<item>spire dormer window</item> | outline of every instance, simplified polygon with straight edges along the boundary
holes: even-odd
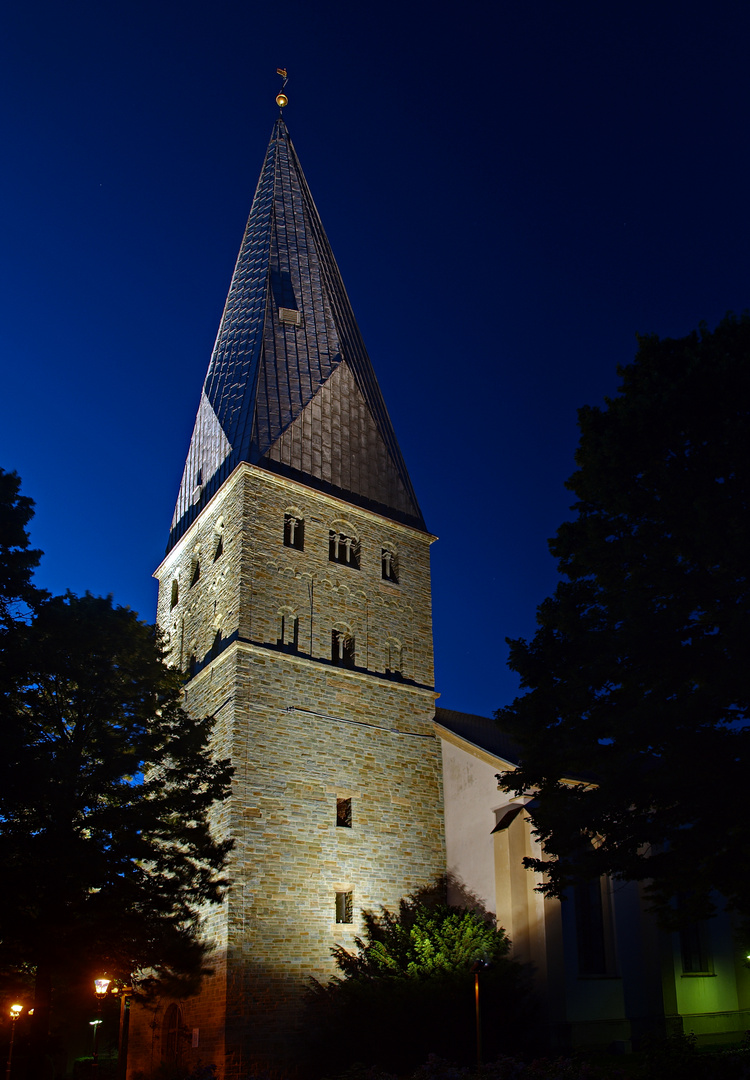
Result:
[[[284,307],[278,307],[278,313],[279,321],[284,325],[297,327],[301,325],[301,313],[297,310]]]

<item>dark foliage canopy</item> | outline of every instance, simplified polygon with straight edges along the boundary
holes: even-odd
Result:
[[[107,598],[68,595],[52,598],[34,590],[29,577],[39,553],[29,551],[25,529],[33,504],[19,495],[17,476],[0,473],[0,562],[6,614],[0,653],[0,727],[4,738],[0,764],[0,862],[4,886],[0,892],[0,971],[36,971],[36,1009],[43,1030],[52,986],[103,973],[128,981],[135,975],[142,990],[158,987],[180,993],[195,989],[206,962],[197,916],[202,906],[220,900],[228,845],[213,838],[208,817],[213,805],[227,796],[231,772],[228,761],[214,761],[210,745],[213,720],[190,718],[181,707],[181,674],[168,666],[157,629]],[[10,607],[19,597],[29,603],[22,617]]]
[[[619,370],[623,384],[604,408],[584,407],[579,414],[578,468],[566,485],[576,495],[576,519],[562,524],[550,545],[564,579],[538,610],[539,628],[532,641],[511,641],[510,667],[519,673],[526,693],[496,716],[521,746],[521,768],[504,778],[508,791],[539,792],[532,818],[552,863],[545,863],[547,894],[561,895],[569,883],[606,873],[646,882],[652,902],[665,922],[700,917],[713,910],[712,890],[718,890],[743,916],[750,916],[750,835],[746,797],[750,703],[750,595],[748,585],[750,466],[750,317],[728,316],[712,333],[705,326],[681,340],[642,337],[634,363]],[[571,777],[595,782],[569,784]]]
[[[0,860],[4,868],[4,887],[0,894],[0,958],[66,970],[82,964],[95,965],[127,978],[132,972],[149,968],[156,974],[197,974],[202,954],[193,925],[198,906],[219,899],[226,846],[212,840],[207,815],[213,803],[226,795],[230,771],[227,762],[213,762],[208,749],[212,720],[192,720],[180,707],[180,675],[166,666],[155,629],[109,599],[68,595],[42,603],[30,624],[17,627],[12,648],[5,654],[6,691],[0,704],[3,732],[3,753],[0,768]]]
[[[28,497],[20,494],[21,481],[17,473],[0,469],[0,634],[9,627],[18,611],[14,609],[20,604],[29,604],[40,595],[31,582],[32,574],[40,559],[42,552],[30,548],[27,526],[33,515],[34,502]]]
[[[488,1056],[521,1045],[530,1020],[530,994],[525,970],[507,957],[511,945],[504,932],[482,909],[448,906],[442,884],[402,900],[397,911],[363,912],[365,931],[351,952],[338,945],[332,950],[340,975],[324,986],[314,984],[310,1013],[320,1052],[328,1067],[344,1068],[354,1061],[400,1070],[423,1061],[430,1052],[457,1061],[473,1061],[475,1056],[474,965],[480,966],[480,1004],[486,1016],[485,1047]]]

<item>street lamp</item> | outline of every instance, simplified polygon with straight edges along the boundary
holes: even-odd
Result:
[[[95,992],[98,1005],[99,1018],[91,1023],[94,1028],[93,1059],[92,1066],[93,1070],[98,1074],[98,1034],[99,1026],[102,1022],[101,1015],[103,1001],[107,993],[111,980],[103,978],[94,979]]]
[[[14,1004],[10,1006],[11,1026],[11,1034],[8,1057],[6,1067],[6,1080],[9,1080],[11,1072],[12,1057],[15,1031],[15,1023],[22,1011],[23,1006],[19,1004]]]

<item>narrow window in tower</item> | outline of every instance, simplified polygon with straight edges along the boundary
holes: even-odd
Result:
[[[276,644],[286,647],[287,651],[297,651],[298,647],[299,623],[299,618],[293,615],[287,614],[281,614],[280,621],[280,633]]]
[[[171,601],[170,605],[173,609],[177,604],[179,599],[179,585],[177,579],[173,579],[171,583]]]
[[[329,561],[359,569],[360,565],[360,548],[359,541],[355,538],[334,530],[329,530]]]
[[[351,924],[353,920],[353,893],[350,891],[337,891],[335,908],[336,918],[336,923],[345,924]]]
[[[195,654],[191,654],[188,663],[188,673],[191,678],[196,674],[197,668],[197,658]]]
[[[214,555],[214,563],[218,560],[223,553],[223,537],[220,533]]]
[[[398,583],[398,563],[395,551],[391,548],[381,548],[381,569],[382,579],[390,581],[396,584]]]
[[[354,636],[342,630],[332,630],[332,662],[337,666],[352,668],[355,666],[355,641]]]
[[[200,563],[198,559],[196,559],[193,565],[193,568],[190,585],[191,588],[197,583],[200,578]]]
[[[284,546],[290,547],[299,550],[304,550],[304,519],[298,517],[292,514],[285,514],[284,525]]]
[[[348,797],[346,798],[337,798],[336,815],[336,827],[352,828],[352,799]]]

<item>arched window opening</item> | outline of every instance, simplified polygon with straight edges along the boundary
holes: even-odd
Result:
[[[397,584],[399,580],[398,571],[398,559],[397,554],[392,547],[383,547],[381,550],[381,573],[382,579]]]
[[[337,666],[349,668],[354,668],[355,664],[355,640],[353,635],[347,631],[334,629],[332,632],[332,662]]]
[[[277,644],[291,651],[297,651],[298,647],[299,631],[299,619],[293,612],[283,611],[280,614],[280,622],[279,635],[277,640]]]
[[[179,585],[177,579],[173,579],[171,583],[171,594],[170,607],[173,608],[176,606],[179,600]]]
[[[304,519],[292,513],[286,513],[284,520],[284,546],[290,547],[300,551],[304,550]]]
[[[164,1064],[176,1065],[180,1058],[180,1033],[182,1026],[182,1018],[181,1011],[177,1005],[172,1002],[165,1011],[162,1026],[162,1036],[161,1057]]]
[[[200,561],[196,559],[193,564],[193,566],[190,584],[191,589],[199,580],[200,578]]]
[[[329,561],[354,568],[359,569],[360,565],[360,546],[359,541],[355,536],[331,529],[329,533]]]

